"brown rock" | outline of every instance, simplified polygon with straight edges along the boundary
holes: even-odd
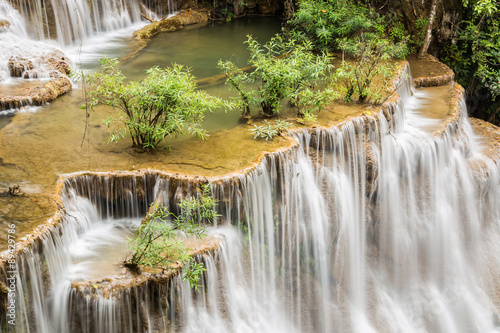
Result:
[[[61,52],[55,51],[49,54],[45,54],[35,58],[29,59],[18,56],[11,56],[9,59],[9,65],[10,75],[13,77],[34,78],[39,77],[39,71],[55,71],[65,75],[69,75],[71,66],[69,60]]]
[[[171,32],[180,30],[183,26],[195,24],[208,22],[208,13],[199,11],[191,10],[182,10],[175,16],[170,18],[155,22],[144,27],[133,34],[136,37],[140,39],[149,39],[161,32]]]
[[[68,78],[60,74],[56,70],[50,74],[56,78],[48,82],[44,87],[40,87],[33,89],[29,95],[23,96],[9,96],[0,98],[0,110],[16,109],[24,106],[33,105],[40,106],[57,98],[57,97],[70,91],[72,86]]]
[[[4,32],[7,31],[7,30],[10,26],[10,22],[6,20],[0,20],[0,32]]]
[[[7,295],[9,292],[9,290],[5,284],[1,281],[0,282],[0,295]]]
[[[179,14],[175,16],[180,22],[183,26],[201,23],[205,23],[208,22],[208,14],[207,12],[203,12],[192,10],[186,10],[188,11],[183,11],[179,12]]]
[[[69,59],[68,59],[61,54],[55,52],[50,54],[48,58],[45,59],[45,62],[51,67],[55,70],[63,74],[67,75],[70,73],[71,67]]]
[[[27,71],[33,70],[34,66],[32,61],[26,58],[21,57],[17,56],[11,56],[9,59],[9,64],[8,62],[11,77],[22,77],[24,76],[24,72]]]

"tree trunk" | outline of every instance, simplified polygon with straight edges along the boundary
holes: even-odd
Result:
[[[432,2],[430,15],[429,17],[429,21],[426,33],[424,40],[424,43],[419,53],[419,57],[423,57],[427,52],[430,45],[431,40],[432,36],[432,28],[434,23],[435,15],[436,17],[437,4],[438,0],[433,0]]]
[[[401,3],[403,11],[406,21],[406,25],[408,30],[410,34],[414,35],[416,32],[415,28],[416,12],[414,7],[412,1],[408,0],[401,0]]]

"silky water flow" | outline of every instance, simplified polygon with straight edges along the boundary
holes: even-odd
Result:
[[[219,209],[223,217],[208,232],[222,241],[217,253],[197,256],[207,267],[201,292],[195,294],[181,277],[175,277],[164,288],[148,284],[117,291],[111,295],[76,292],[72,281],[90,279],[104,272],[111,275],[126,251],[126,238],[139,223],[151,201],[162,200],[169,206],[183,189],[181,184],[175,189],[169,179],[151,174],[127,183],[105,176],[81,176],[65,183],[63,201],[66,211],[63,223],[18,257],[18,315],[15,332],[319,332],[500,332],[495,294],[499,270],[500,218],[500,173],[497,161],[483,155],[480,138],[472,132],[463,102],[458,122],[447,125],[441,133],[435,134],[427,128],[430,121],[419,113],[419,103],[426,98],[425,88],[412,93],[411,78],[405,78],[398,91],[400,98],[393,108],[390,122],[383,114],[349,120],[336,127],[294,133],[299,148],[266,157],[256,169],[245,175],[227,177],[224,181],[211,184],[213,194],[220,202]]]

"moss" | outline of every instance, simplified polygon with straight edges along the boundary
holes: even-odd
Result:
[[[182,24],[175,16],[173,18],[152,23],[135,32],[134,31],[134,36],[140,39],[149,39],[161,32],[169,32],[176,31],[182,29]]]
[[[162,32],[172,32],[180,30],[183,26],[201,23],[206,23],[208,20],[208,16],[207,12],[196,11],[192,10],[184,10],[179,12],[176,16],[166,19],[154,22],[133,33],[136,38],[143,39],[149,39]]]

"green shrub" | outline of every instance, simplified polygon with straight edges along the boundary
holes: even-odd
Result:
[[[123,127],[110,134],[109,141],[115,142],[125,137],[127,130],[132,139],[133,147],[141,149],[155,149],[166,137],[170,137],[187,132],[201,138],[206,138],[207,134],[201,127],[205,113],[213,111],[218,108],[232,108],[231,104],[220,99],[209,95],[205,92],[197,90],[195,81],[189,70],[175,64],[171,67],[162,69],[157,67],[153,67],[147,71],[147,77],[141,81],[126,82],[126,79],[118,67],[118,60],[105,57],[100,60],[102,71],[83,77],[93,88],[88,94],[87,106],[92,109],[99,105],[108,105],[117,108],[120,112],[118,116],[109,117],[105,122],[109,127],[111,123],[118,121]]]
[[[355,99],[360,102],[366,102],[370,100],[375,103],[380,103],[383,97],[383,93],[388,87],[390,83],[390,79],[394,74],[394,65],[387,61],[395,57],[404,57],[408,51],[406,43],[401,43],[395,44],[390,40],[373,33],[365,33],[350,39],[344,39],[339,43],[339,47],[344,51],[354,57],[353,62],[344,61],[333,77],[335,85],[344,97],[345,101],[349,102]],[[378,77],[380,82],[377,85],[373,80]]]
[[[226,75],[226,82],[239,94],[238,103],[242,110],[243,117],[250,117],[250,106],[255,105],[261,108],[262,115],[271,116],[278,114],[282,108],[282,102],[289,100],[299,108],[299,113],[306,113],[316,111],[335,96],[333,90],[329,89],[320,92],[315,87],[327,77],[331,69],[331,57],[325,53],[317,57],[311,52],[313,45],[309,42],[298,43],[292,40],[286,40],[282,35],[277,35],[263,46],[249,35],[247,42],[251,57],[248,63],[253,66],[254,70],[250,72],[241,71],[232,61],[219,61],[218,65]],[[312,101],[318,98],[316,102]]]
[[[464,2],[464,19],[457,30],[457,38],[453,40],[452,44],[444,50],[444,61],[454,70],[458,82],[466,88],[467,99],[473,116],[481,118],[500,125],[500,3],[490,0]]]
[[[297,11],[293,17],[289,22],[293,29],[295,37],[301,40],[310,39],[319,50],[334,50],[338,49],[338,42],[345,37],[350,37],[359,32],[370,31],[381,31],[385,30],[384,20],[377,14],[368,8],[348,0],[303,0],[298,3]]]
[[[254,125],[254,128],[248,130],[254,135],[254,139],[261,138],[265,139],[267,141],[274,138],[275,136],[282,135],[291,127],[291,124],[285,121],[280,120],[276,120],[274,124],[269,123],[268,121],[264,121],[262,125]]]
[[[152,205],[150,211],[141,225],[129,240],[132,252],[132,256],[124,265],[137,271],[143,266],[167,270],[171,270],[174,264],[179,262],[183,264],[184,280],[188,280],[193,288],[198,289],[198,280],[205,269],[201,263],[197,263],[187,250],[178,232],[183,232],[187,237],[192,236],[202,238],[206,236],[206,230],[201,223],[212,223],[219,215],[214,211],[218,202],[210,196],[210,186],[204,186],[200,197],[189,197],[182,200],[179,205],[182,213],[175,215],[164,206],[158,203]]]
[[[382,93],[387,87],[390,78],[393,74],[393,66],[387,61],[393,58],[404,58],[410,51],[408,44],[408,34],[404,26],[394,14],[386,19],[364,5],[350,1],[330,0],[304,0],[299,3],[297,12],[290,21],[292,28],[292,34],[301,40],[312,40],[317,49],[324,50],[339,50],[343,52],[343,56],[351,57],[353,61],[344,61],[332,77],[335,87],[343,96],[345,101],[373,102],[378,104],[382,99]],[[374,80],[378,76],[385,84],[374,84]]]

